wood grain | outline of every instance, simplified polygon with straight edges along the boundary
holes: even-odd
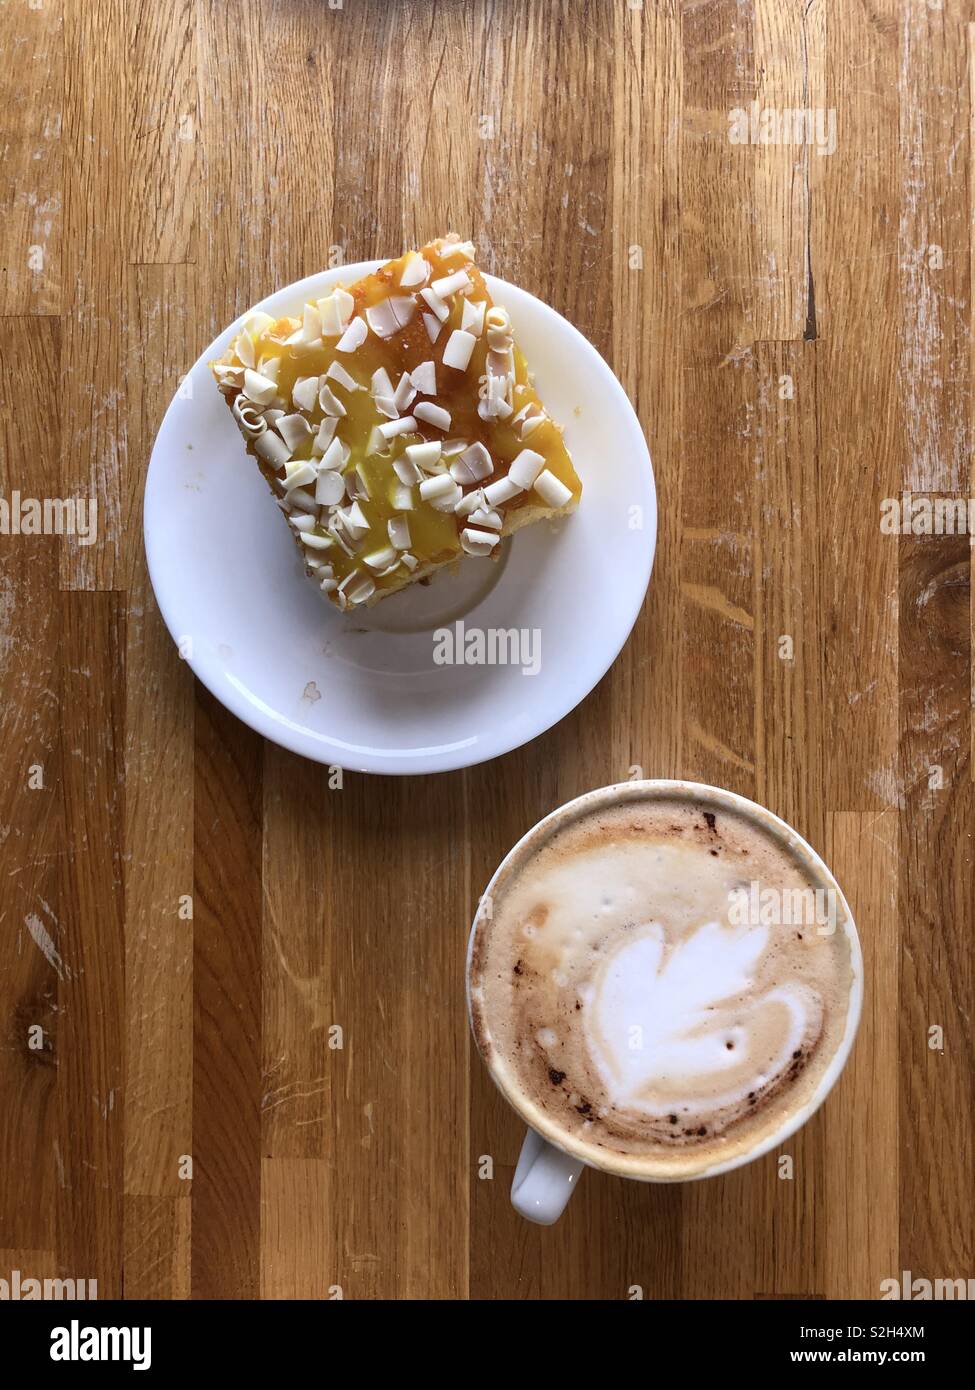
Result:
[[[136,0],[127,7],[129,68],[135,78],[130,87],[131,145],[129,163],[133,208],[129,226],[129,259],[136,264],[194,263],[196,259],[199,130],[195,3],[190,0],[162,7],[151,0]]]
[[[0,195],[0,316],[60,314],[62,307],[63,178],[61,85],[64,77],[63,6],[55,1],[47,4],[4,4],[1,11],[5,58],[0,75],[0,148],[3,152],[3,178]]]
[[[898,29],[892,7],[874,15],[868,6],[856,5],[854,22],[839,24],[831,34],[827,60],[827,89],[840,117],[856,125],[824,164],[821,214],[813,236],[817,314],[822,339],[817,351],[818,380],[816,422],[822,561],[825,677],[824,718],[830,736],[823,749],[826,804],[833,811],[880,810],[897,805],[896,634],[897,555],[878,527],[882,499],[898,496],[907,471],[894,412],[887,404],[899,400],[895,353],[875,314],[875,305],[893,303],[899,291],[896,230],[888,210],[898,205],[902,190],[896,144],[888,133],[897,126],[899,103]],[[871,42],[869,94],[863,96],[863,42]]]
[[[180,1156],[192,1153],[193,771],[193,682],[155,607],[138,540],[143,479],[129,501],[124,563],[130,577],[126,607],[125,804],[125,967],[126,1070],[125,1192],[134,1197],[180,1196],[189,1190],[180,1172]],[[128,343],[138,369],[128,399],[128,430],[134,448],[141,452],[151,445],[151,423],[165,408],[183,362],[185,305],[193,303],[192,272],[182,267],[136,267],[130,272]]]
[[[101,1298],[878,1298],[883,1278],[972,1276],[973,740],[970,537],[882,533],[881,503],[904,490],[952,499],[973,496],[975,6],[840,0],[480,0],[436,7],[416,0],[188,0],[166,8],[135,0],[0,2],[3,186],[0,190],[0,494],[98,498],[98,541],[0,534],[0,926],[0,1275],[97,1278]],[[609,674],[578,709],[531,745],[490,764],[430,779],[374,779],[306,763],[258,739],[195,684],[156,611],[141,549],[141,497],[154,432],[183,375],[222,326],[268,291],[327,265],[389,254],[450,228],[476,238],[484,267],[554,304],[605,354],[634,402],[652,449],[660,513],[654,576],[633,635]],[[465,938],[480,890],[509,846],[544,813],[587,788],[638,775],[697,777],[752,795],[792,822],[833,864],[859,923],[868,981],[862,1029],[849,1067],[824,1109],[777,1153],[713,1182],[654,1188],[588,1173],[561,1223],[545,1231],[519,1221],[507,1194],[522,1135],[469,1044],[463,998]],[[732,111],[832,110],[836,149],[730,140]]]
[[[60,865],[60,900],[64,937],[63,964],[58,976],[58,1133],[57,1253],[73,1277],[96,1278],[101,1297],[120,1297],[123,1286],[124,1111],[125,1107],[123,829],[124,766],[123,753],[125,619],[120,594],[67,591],[60,596],[60,758],[64,835]]]
[[[901,1108],[901,1168],[905,1185],[938,1192],[936,1201],[905,1206],[901,1214],[902,1269],[920,1270],[939,1257],[948,1271],[971,1260],[971,1242],[966,1209],[970,1187],[953,1183],[951,1174],[971,1173],[975,1151],[975,1129],[971,1106],[972,1021],[968,1003],[975,980],[968,927],[975,909],[975,883],[971,862],[971,833],[975,800],[969,764],[971,700],[949,674],[970,664],[970,546],[968,536],[900,538],[899,630],[902,805],[899,818],[902,1002],[900,1018]],[[924,865],[937,865],[937,875],[921,884]]]
[[[195,714],[194,769],[193,1088],[192,1291],[197,1297],[257,1298],[260,1288],[260,1211],[263,1078],[261,1046],[262,1004],[262,897],[261,856],[262,742],[198,686]]]
[[[0,545],[0,720],[5,771],[0,792],[0,974],[3,992],[3,1044],[0,1050],[0,1088],[7,1101],[0,1109],[0,1167],[12,1180],[0,1183],[0,1239],[5,1247],[53,1252],[57,1243],[54,1214],[60,1178],[58,1102],[59,1086],[59,977],[63,975],[67,923],[62,912],[60,861],[64,853],[64,819],[60,788],[61,746],[60,742],[58,540],[52,537],[4,536]],[[0,354],[0,473],[4,498],[26,481],[20,451],[23,437],[37,440],[32,455],[34,485],[41,491],[57,489],[59,440],[57,420],[46,417],[41,401],[57,391],[62,337],[57,319],[6,319]]]
[[[858,1298],[901,1269],[899,1223],[901,1184],[900,1151],[898,1020],[888,1001],[899,996],[900,960],[897,929],[898,883],[890,868],[897,853],[898,818],[895,810],[839,813],[831,814],[827,847],[829,861],[846,891],[862,945],[865,969],[865,1000],[859,1035],[848,1068],[839,1082],[834,1103],[842,1105],[848,1121],[845,1130],[837,1129],[827,1151],[818,1195],[831,1213],[830,1230],[846,1231],[845,1241],[827,1240],[824,1251],[825,1266],[818,1286],[838,1297]],[[883,1135],[883,1159],[862,1139],[862,1134]]]
[[[132,158],[128,102],[126,0],[94,0],[91,5],[65,5],[63,40],[66,58],[61,132],[64,176],[63,200],[62,271],[65,288],[63,377],[59,395],[62,427],[61,495],[95,499],[99,512],[97,543],[60,551],[62,588],[109,591],[119,587],[115,574],[122,537],[121,500],[127,481],[125,298],[126,280],[122,271],[129,245],[129,199],[125,196]]]

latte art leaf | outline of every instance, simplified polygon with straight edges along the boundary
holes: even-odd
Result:
[[[763,926],[736,929],[712,920],[668,947],[663,927],[651,923],[629,936],[604,963],[584,996],[588,1040],[594,1062],[615,1105],[655,1116],[690,1106],[699,1114],[702,1102],[715,1111],[738,1105],[785,1074],[807,1038],[818,1031],[821,1004],[813,991],[796,981],[756,992],[755,972],[768,947],[768,929]]]

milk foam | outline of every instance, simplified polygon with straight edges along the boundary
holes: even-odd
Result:
[[[651,923],[609,955],[592,984],[582,991],[586,1040],[612,1103],[651,1115],[697,1107],[705,1096],[715,1111],[745,1103],[748,1095],[788,1069],[793,1055],[816,1024],[822,1008],[814,992],[796,982],[755,993],[756,968],[767,950],[769,933],[766,927],[732,929],[714,921],[705,923],[668,949],[663,926]]]

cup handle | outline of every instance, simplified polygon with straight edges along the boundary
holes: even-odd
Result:
[[[529,1128],[522,1146],[511,1188],[511,1202],[520,1215],[537,1224],[551,1225],[560,1217],[575,1187],[584,1164],[551,1145],[533,1130]]]

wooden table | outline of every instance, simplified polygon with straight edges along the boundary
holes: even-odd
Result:
[[[11,0],[0,7],[3,171],[0,387],[2,495],[98,498],[99,542],[0,536],[2,645],[0,1272],[97,1278],[100,1296],[422,1298],[878,1297],[885,1277],[973,1274],[971,609],[969,536],[883,534],[883,498],[971,495],[971,139],[975,4],[913,0],[495,3]],[[623,655],[583,706],[526,749],[460,774],[398,780],[349,774],[333,789],[324,770],[260,741],[195,684],[157,616],[141,551],[141,493],[154,432],[181,376],[219,329],[269,290],[330,264],[389,254],[451,228],[476,239],[486,268],[540,295],[576,324],[610,361],[637,406],[652,449],[661,509],[657,556],[647,604]],[[777,1155],[705,1184],[647,1187],[590,1173],[561,1224],[544,1232],[514,1217],[507,1193],[522,1127],[494,1093],[468,1039],[461,984],[467,931],[479,892],[504,851],[544,813],[578,792],[642,773],[718,782],[769,805],[824,852],[850,896],[868,960],[866,1013],[852,1063],[823,1111],[786,1146],[794,1177],[780,1178]],[[835,114],[835,146],[733,143],[729,113],[806,109]]]

